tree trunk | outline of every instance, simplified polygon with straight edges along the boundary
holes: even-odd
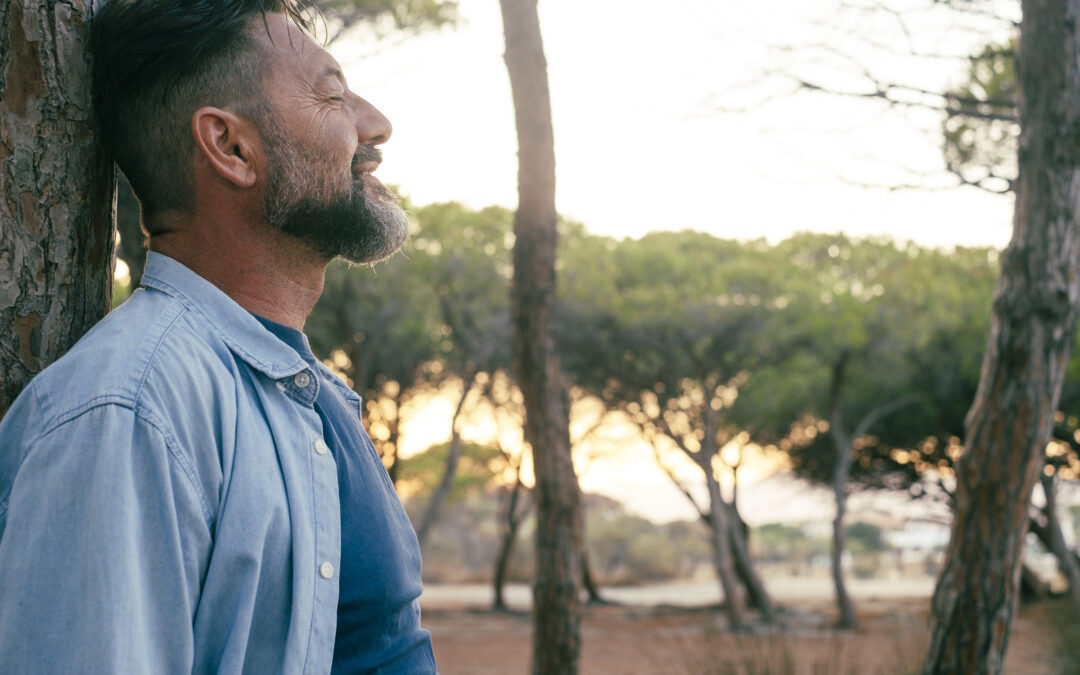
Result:
[[[537,520],[536,561],[534,592],[532,671],[536,675],[572,675],[579,671],[581,606],[579,595],[582,530],[579,489],[571,458],[568,422],[568,398],[556,356],[554,340],[556,230],[554,149],[546,66],[535,0],[500,0],[505,32],[506,60],[513,96],[519,151],[518,191],[519,201],[514,223],[515,238],[512,300],[514,363],[526,410],[525,438],[532,448],[536,480]]]
[[[846,588],[843,570],[843,558],[846,546],[845,526],[847,491],[847,485],[852,455],[852,437],[845,433],[842,416],[841,394],[850,352],[844,351],[834,365],[831,384],[830,405],[830,433],[836,452],[832,485],[836,510],[832,531],[832,552],[831,569],[835,588],[839,617],[838,623],[843,629],[857,629],[857,617],[851,600]]]
[[[1050,585],[1025,563],[1021,562],[1020,585],[1020,590],[1019,595],[1021,599],[1039,601],[1051,596],[1051,590]]]
[[[1054,546],[1052,542],[1054,538],[1050,531],[1051,524],[1049,522],[1045,524],[1034,518],[1029,518],[1028,530],[1036,535],[1047,551],[1054,552]],[[1067,554],[1064,561],[1058,557],[1058,564],[1067,579],[1069,575],[1065,571],[1067,566],[1074,566],[1080,570],[1080,555],[1074,550],[1066,548]],[[1054,523],[1059,529],[1059,533],[1063,541],[1064,535],[1060,531],[1060,521],[1058,520]],[[1055,558],[1059,555],[1055,553]]]
[[[520,468],[519,466],[514,485],[510,493],[504,521],[505,525],[502,535],[500,547],[496,559],[493,577],[493,610],[506,610],[503,592],[505,583],[506,573],[517,531],[525,514],[518,515],[518,506],[523,485],[520,480]]]
[[[1048,548],[1054,555],[1058,562],[1059,567],[1069,584],[1068,592],[1073,610],[1080,616],[1080,568],[1073,553],[1066,544],[1058,516],[1056,497],[1056,474],[1048,475],[1044,473],[1040,477],[1046,501],[1045,512],[1047,519],[1047,538]]]
[[[832,552],[831,569],[834,583],[839,614],[839,625],[846,629],[854,629],[858,627],[856,614],[846,587],[843,569],[843,558],[846,547],[845,519],[846,515],[846,486],[849,461],[841,461],[839,455],[842,453],[849,456],[850,452],[844,453],[838,442],[838,458],[834,476],[833,488],[836,507],[836,513],[832,528]]]
[[[85,50],[88,23],[93,11],[86,0],[0,0],[0,227],[0,417],[34,375],[65,353],[110,307],[114,245],[113,204],[115,182],[113,164],[96,145],[91,117],[89,57]]]
[[[1021,133],[1018,158],[1019,176],[1012,240],[1002,257],[1002,271],[995,294],[989,341],[976,396],[965,422],[965,449],[957,467],[956,501],[950,542],[932,602],[931,637],[924,673],[1000,673],[1016,608],[1022,546],[1027,528],[1031,492],[1039,476],[1075,334],[1080,298],[1080,225],[1077,214],[1080,184],[1080,0],[1023,0],[1017,67]]]
[[[736,574],[747,592],[750,605],[758,609],[764,623],[771,624],[775,622],[776,616],[771,600],[764,585],[753,566],[745,536],[746,528],[734,505],[726,505],[730,512],[728,538],[734,561]]]
[[[457,466],[463,453],[463,444],[459,432],[454,427],[448,450],[447,461],[439,484],[426,505],[416,530],[416,535],[422,551],[431,528],[437,519],[443,505],[453,489]]]
[[[588,604],[593,605],[603,605],[610,604],[602,596],[591,572],[591,568],[587,551],[583,547],[582,558],[582,578]]]
[[[399,464],[400,419],[403,387],[399,386],[397,392],[392,396],[393,410],[393,417],[386,422],[389,431],[387,443],[390,453],[390,461],[387,468],[388,474],[392,484],[396,486],[398,480]]]
[[[733,499],[728,508],[731,516],[728,537],[736,574],[747,591],[750,605],[759,610],[765,623],[774,623],[776,617],[771,601],[763,584],[754,569],[747,542],[748,529],[738,512],[733,493]],[[709,509],[703,509],[691,492],[667,466],[661,462],[658,450],[654,443],[653,450],[659,466],[695,509],[705,526],[709,528],[714,547],[718,535],[712,514],[711,499]],[[714,565],[717,569],[719,578],[719,567],[714,553]],[[684,452],[693,459],[693,455],[683,448]]]
[[[472,389],[475,374],[471,374],[465,378],[463,391],[456,406],[451,423],[451,439],[448,451],[447,461],[439,484],[429,501],[420,520],[420,524],[416,529],[416,533],[421,549],[423,549],[426,539],[446,500],[452,491],[458,465],[463,453],[463,445],[461,437],[457,429],[457,423],[467,398]]]
[[[733,630],[741,630],[745,624],[744,603],[741,586],[736,575],[730,540],[732,529],[721,493],[719,484],[712,470],[711,463],[704,460],[698,463],[704,471],[710,502],[711,534],[714,563],[724,600],[724,604],[730,625]]]

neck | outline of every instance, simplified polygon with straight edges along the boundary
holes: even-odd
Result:
[[[150,238],[150,249],[173,258],[212,283],[246,310],[275,322],[300,330],[320,296],[323,288],[325,268],[329,261],[303,242],[277,231],[267,225],[247,226],[241,223],[210,222],[202,218],[199,222],[188,222],[155,235]]]

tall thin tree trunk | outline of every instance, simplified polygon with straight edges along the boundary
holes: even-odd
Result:
[[[0,135],[0,417],[31,378],[67,351],[110,307],[115,235],[113,212],[115,179],[112,161],[96,146],[91,116],[89,57],[84,48],[92,9],[86,0],[0,0]]]
[[[519,512],[518,507],[523,486],[520,480],[520,465],[515,473],[515,482],[510,493],[504,519],[503,518],[504,527],[498,553],[496,558],[493,577],[493,610],[505,610],[506,606],[503,593],[508,565],[518,529],[524,517],[524,512]]]
[[[1022,0],[1022,20],[1017,62],[1019,116],[1021,127],[1018,162],[1019,176],[1012,240],[1002,257],[1002,271],[995,294],[989,341],[976,396],[965,422],[965,449],[957,467],[957,492],[951,538],[932,602],[931,637],[924,673],[1001,673],[1016,605],[1022,554],[1032,490],[1039,476],[1080,314],[1080,75],[1080,0]]]
[[[851,460],[840,460],[840,453],[850,456],[850,450],[845,452],[838,442],[837,444],[838,459],[834,471],[833,489],[836,512],[832,527],[832,551],[831,568],[834,584],[839,615],[839,625],[846,629],[857,629],[857,617],[850,596],[847,592],[843,568],[843,560],[846,547],[846,539],[845,524],[847,499],[846,490],[847,474]]]
[[[426,539],[444,504],[452,491],[458,465],[463,453],[463,443],[457,425],[466,400],[472,389],[475,378],[475,372],[465,377],[462,393],[456,406],[451,422],[451,437],[446,464],[440,482],[428,503],[420,520],[420,524],[416,529],[416,534],[422,550]]]
[[[582,559],[582,580],[588,603],[592,605],[599,605],[610,604],[602,596],[591,571],[591,567],[587,551],[583,546]]]
[[[463,452],[463,442],[457,429],[453,428],[448,450],[447,461],[438,486],[431,496],[415,529],[419,545],[423,551],[428,536],[444,504],[452,491],[458,465]]]
[[[836,452],[832,485],[836,510],[832,531],[832,554],[831,567],[839,615],[839,626],[848,629],[857,629],[857,617],[846,587],[843,569],[843,559],[846,545],[845,528],[847,497],[847,484],[852,454],[852,438],[845,432],[842,413],[841,394],[847,367],[850,357],[850,352],[844,351],[834,365],[831,385],[830,416],[830,433]]]
[[[387,469],[390,480],[396,487],[399,471],[399,456],[400,422],[402,391],[403,388],[399,386],[398,391],[392,396],[393,406],[393,417],[385,422],[389,430],[387,444],[389,447],[391,457]]]
[[[556,356],[554,340],[556,230],[554,147],[546,66],[535,0],[500,0],[505,34],[505,57],[513,96],[519,151],[518,191],[519,201],[514,224],[515,236],[512,299],[514,363],[526,410],[525,438],[532,448],[536,479],[537,521],[536,558],[534,590],[532,671],[536,675],[573,675],[579,670],[581,606],[579,595],[582,530],[580,493],[570,453],[568,397]]]

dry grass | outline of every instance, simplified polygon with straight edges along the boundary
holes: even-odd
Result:
[[[861,629],[853,632],[834,629],[835,613],[829,602],[809,601],[783,604],[781,627],[757,628],[747,635],[728,632],[722,613],[715,608],[614,606],[588,607],[583,625],[581,675],[906,675],[919,672],[927,641],[927,599],[890,599],[859,602]],[[531,623],[528,613],[501,614],[462,608],[428,608],[423,623],[432,630],[439,669],[443,675],[503,675],[529,672]],[[1023,610],[1014,625],[1005,670],[1006,675],[1055,675],[1080,669],[1061,670],[1054,655],[1055,637],[1047,627],[1048,617],[1041,606]],[[1080,640],[1073,638],[1073,647],[1080,652]]]
[[[709,640],[696,656],[687,655],[681,667],[685,673],[708,673],[714,675],[897,675],[919,673],[926,642],[924,637],[911,635],[871,637],[863,633],[811,632],[795,635],[779,630],[756,636],[739,636],[725,634]]]

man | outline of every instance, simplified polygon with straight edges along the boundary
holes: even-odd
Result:
[[[324,268],[336,256],[367,263],[392,255],[407,237],[408,222],[389,192],[372,176],[392,127],[374,107],[349,90],[337,63],[303,31],[304,19],[290,0],[112,0],[93,21],[94,97],[103,140],[140,198],[150,247],[142,288],[29,385],[0,424],[0,671],[16,673],[434,673],[430,635],[419,627],[420,560],[416,537],[360,422],[361,401],[315,359],[301,330],[322,289]]]

